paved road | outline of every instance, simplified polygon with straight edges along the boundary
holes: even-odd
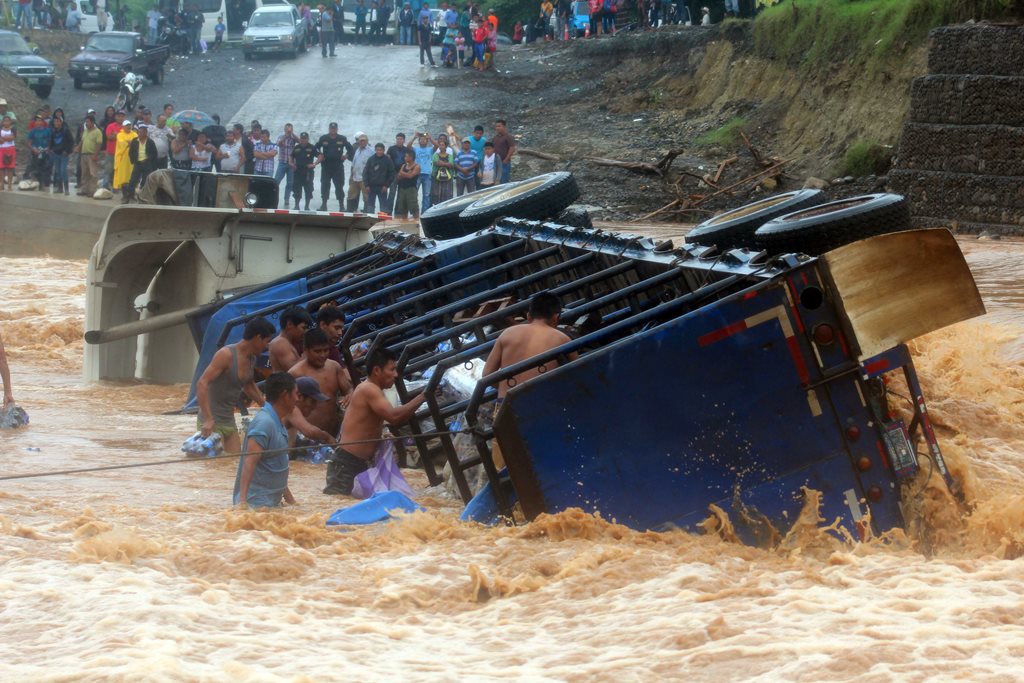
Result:
[[[281,133],[286,122],[292,122],[297,132],[308,131],[312,140],[327,132],[329,122],[339,122],[339,132],[354,143],[356,132],[366,132],[372,145],[379,141],[391,145],[397,132],[411,133],[425,128],[435,91],[430,82],[431,71],[419,68],[415,48],[395,46],[366,46],[338,45],[336,58],[323,58],[317,50],[293,60],[282,60],[231,119],[247,126],[254,118],[270,129],[274,138]],[[319,173],[315,181],[315,199],[319,201]]]

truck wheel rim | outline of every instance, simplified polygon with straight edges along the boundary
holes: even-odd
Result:
[[[788,200],[792,197],[792,193],[788,193],[778,196],[765,199],[751,204],[722,214],[706,221],[705,225],[716,225],[723,222],[747,216],[758,211],[778,205]]]
[[[874,200],[875,196],[866,196],[845,200],[841,200],[806,209],[789,214],[780,218],[781,221],[789,221],[802,219],[822,215],[862,205]]]
[[[527,193],[547,183],[550,179],[550,175],[543,175],[530,180],[523,181],[507,188],[496,192],[475,202],[473,206],[482,208],[501,203],[513,198]]]

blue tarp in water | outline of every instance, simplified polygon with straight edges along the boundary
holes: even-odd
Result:
[[[306,277],[265,288],[228,301],[210,317],[205,329],[199,358],[190,389],[188,400],[183,410],[187,412],[194,411],[198,408],[195,391],[197,382],[219,348],[218,342],[224,328],[229,321],[239,316],[270,305],[287,301],[308,292]],[[227,338],[226,343],[234,343],[242,340],[244,325],[238,325],[233,328]],[[276,315],[271,321],[277,326]]]
[[[360,525],[371,524],[391,518],[391,511],[396,510],[407,512],[422,511],[426,509],[419,505],[405,495],[396,491],[385,491],[377,493],[365,500],[348,507],[337,510],[327,521],[327,525]]]

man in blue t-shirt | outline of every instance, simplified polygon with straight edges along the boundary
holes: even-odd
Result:
[[[270,375],[264,385],[266,402],[250,423],[242,449],[245,454],[239,460],[234,488],[233,501],[235,505],[246,504],[251,507],[276,507],[283,502],[294,505],[295,501],[288,487],[289,458],[288,449],[288,435],[284,423],[285,418],[293,412],[298,402],[298,391],[295,378],[283,371]]]
[[[484,127],[478,124],[474,129],[472,134],[468,139],[470,143],[472,151],[477,155],[478,162],[482,162],[484,155],[484,147],[486,140],[484,137]]]
[[[422,193],[421,206],[421,214],[431,207],[432,174],[433,168],[433,155],[435,151],[435,143],[427,132],[418,133],[419,142],[413,145],[416,163],[420,166],[420,172],[418,186]]]

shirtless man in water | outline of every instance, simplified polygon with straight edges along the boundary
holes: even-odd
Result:
[[[569,336],[557,329],[561,308],[558,298],[550,293],[543,292],[537,294],[531,299],[527,323],[510,327],[501,333],[486,362],[482,374],[486,376],[504,368],[514,365],[571,341]],[[498,398],[495,408],[496,416],[508,391],[511,387],[528,381],[547,369],[547,364],[539,364],[513,376],[512,385],[505,379],[498,385]],[[504,467],[504,460],[497,442],[493,441],[492,456],[495,466],[499,470]],[[570,361],[576,359],[579,354],[572,352],[565,355]]]
[[[426,399],[426,394],[421,394],[400,407],[394,407],[384,395],[384,390],[392,387],[398,375],[396,367],[397,356],[390,350],[381,347],[369,355],[366,366],[368,377],[354,391],[345,414],[342,427],[343,441],[348,442],[381,439],[384,422],[396,426],[407,422]],[[351,495],[355,476],[369,468],[371,459],[378,447],[377,443],[354,443],[336,449],[333,459],[328,463],[327,486],[323,493]]]
[[[288,371],[294,377],[309,377],[316,380],[322,392],[328,396],[330,400],[318,403],[314,410],[307,416],[309,422],[333,436],[337,435],[341,427],[341,418],[339,400],[348,396],[352,391],[352,384],[348,370],[328,357],[331,346],[327,333],[322,328],[313,328],[304,334],[304,357]]]
[[[271,341],[268,350],[269,359],[272,372],[287,372],[300,360],[303,349],[303,337],[312,322],[311,316],[301,307],[292,306],[280,313],[280,334]]]
[[[562,310],[559,300],[552,294],[543,292],[536,295],[531,299],[528,315],[528,323],[514,326],[503,331],[492,349],[483,369],[484,376],[513,365],[550,350],[570,341],[570,337],[556,328]],[[498,388],[500,401],[511,387],[529,380],[542,372],[542,368],[546,369],[545,363],[524,371],[514,376],[512,384],[502,380]],[[567,355],[568,360],[576,360],[577,354],[573,352]]]

